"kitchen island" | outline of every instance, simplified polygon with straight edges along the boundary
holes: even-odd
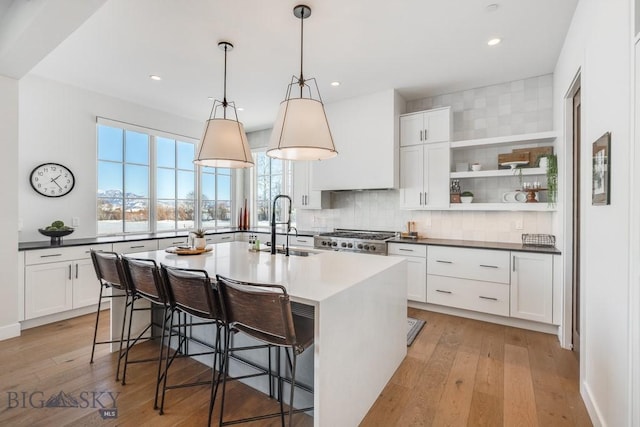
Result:
[[[315,324],[315,345],[306,351],[309,369],[308,377],[313,383],[314,426],[357,426],[363,418],[406,355],[407,279],[405,260],[399,258],[329,251],[310,252],[308,256],[285,256],[281,254],[272,255],[267,252],[250,252],[245,242],[231,242],[214,245],[211,252],[193,256],[181,256],[161,251],[143,252],[125,255],[129,257],[153,259],[168,266],[206,270],[212,277],[217,274],[241,281],[282,284],[287,288],[292,301],[311,308]],[[112,316],[112,331],[118,331],[119,316]],[[307,375],[300,371],[299,378],[304,379]]]

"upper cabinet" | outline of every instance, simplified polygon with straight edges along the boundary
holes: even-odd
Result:
[[[311,172],[313,190],[347,190],[399,188],[398,162],[399,118],[405,107],[405,101],[393,90],[386,91],[324,105],[338,155],[334,158],[313,163]]]
[[[431,110],[423,111],[404,115],[400,117],[400,146],[416,145],[426,143],[449,142],[451,133],[451,107],[444,107]]]
[[[329,193],[316,190],[312,190],[312,184],[313,176],[312,171],[316,163],[305,161],[295,161],[293,168],[293,206],[297,209],[321,209],[329,207]]]

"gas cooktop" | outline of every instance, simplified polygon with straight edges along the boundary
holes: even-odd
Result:
[[[331,249],[335,250],[379,254],[386,255],[387,250],[385,241],[394,237],[394,233],[385,231],[373,231],[342,229],[337,229],[332,232],[321,233],[314,237],[314,247],[321,249]]]

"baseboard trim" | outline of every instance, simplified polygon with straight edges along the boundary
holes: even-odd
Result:
[[[32,328],[59,321],[65,320],[87,314],[91,313],[95,313],[97,309],[97,304],[95,305],[89,306],[73,310],[57,313],[50,315],[27,320],[21,322],[21,329],[24,330]]]
[[[591,419],[592,423],[594,427],[606,427],[607,424],[605,423],[600,410],[598,408],[592,397],[592,394],[590,388],[586,382],[582,382],[580,387],[581,395],[586,407],[588,413]]]
[[[461,317],[493,323],[551,334],[558,335],[559,329],[557,325],[546,324],[519,319],[500,316],[461,309],[433,304],[409,301],[408,306],[413,308]]]
[[[21,328],[20,323],[16,322],[16,323],[0,327],[0,341],[20,336],[21,332]]]

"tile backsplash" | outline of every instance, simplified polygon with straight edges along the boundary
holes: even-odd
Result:
[[[381,190],[379,191],[352,191],[331,193],[331,209],[315,210],[297,210],[296,215],[297,226],[300,230],[329,231],[335,228],[346,228],[395,231],[406,231],[407,220],[415,222],[415,229],[421,237],[520,243],[522,233],[539,233],[552,234],[552,218],[549,212],[498,212],[468,211],[408,211],[399,209],[399,190]],[[520,222],[523,229],[516,229]]]
[[[382,190],[378,191],[352,191],[331,193],[331,209],[317,210],[297,210],[297,227],[302,230],[326,231],[338,228],[405,231],[407,221],[414,221],[418,234],[431,238],[440,238],[520,243],[522,233],[538,233],[553,234],[552,212],[417,211],[399,210],[399,190]],[[421,99],[407,102],[407,113],[451,105],[453,113],[453,130],[452,141],[548,131],[553,130],[552,93],[552,74]],[[491,198],[490,192],[501,192],[517,187],[518,177],[508,180],[500,180],[503,188],[489,178],[482,182],[471,182],[478,201]]]

